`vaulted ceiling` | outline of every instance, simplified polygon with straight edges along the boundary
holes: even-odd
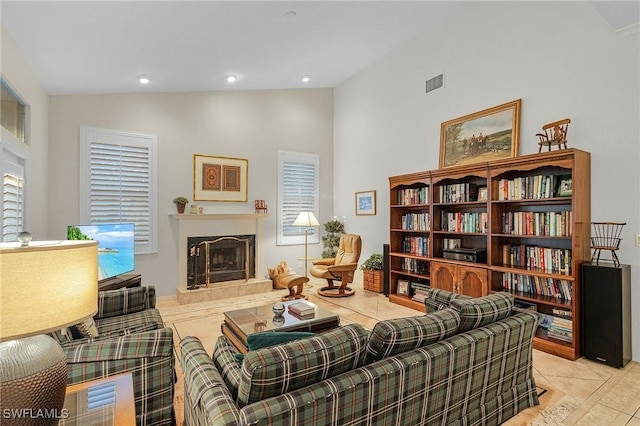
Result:
[[[283,88],[334,87],[408,40],[415,37],[466,4],[458,1],[130,1],[12,1],[2,0],[0,8],[2,24],[49,94],[67,94],[278,89]],[[640,9],[638,1],[590,2],[616,31],[639,22]],[[142,86],[135,77],[147,74],[151,83]],[[230,85],[226,79],[231,74],[238,79]],[[303,76],[309,76],[309,82],[302,82]]]

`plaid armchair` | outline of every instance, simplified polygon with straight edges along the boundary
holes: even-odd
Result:
[[[51,335],[59,341],[66,355],[68,370],[68,385],[125,372],[132,372],[136,411],[137,425],[174,425],[173,401],[174,395],[174,359],[172,330],[165,327],[160,314],[155,307],[155,287],[149,286],[99,292],[98,311],[94,318],[98,331],[98,336],[73,339],[69,333],[56,332]]]

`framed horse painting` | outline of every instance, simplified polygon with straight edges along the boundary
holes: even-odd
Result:
[[[509,157],[518,156],[521,99],[513,101],[448,121],[441,124],[439,168],[489,161]]]

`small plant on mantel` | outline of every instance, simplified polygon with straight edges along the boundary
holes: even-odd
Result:
[[[365,290],[374,291],[372,292],[382,293],[382,284],[383,262],[383,255],[379,253],[374,253],[359,267],[363,272],[363,286]]]
[[[175,198],[174,197],[173,201],[176,205],[178,213],[184,213],[185,207],[189,200],[185,197],[179,196]]]

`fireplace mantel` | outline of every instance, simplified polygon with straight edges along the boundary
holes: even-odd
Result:
[[[174,220],[180,221],[187,220],[239,220],[254,219],[258,220],[261,219],[265,219],[269,216],[266,214],[170,214],[169,217]]]
[[[175,247],[177,248],[178,266],[177,276],[178,290],[187,289],[187,237],[218,235],[255,235],[255,254],[256,266],[255,273],[257,278],[267,273],[262,264],[262,253],[263,221],[270,216],[266,214],[169,214]]]

